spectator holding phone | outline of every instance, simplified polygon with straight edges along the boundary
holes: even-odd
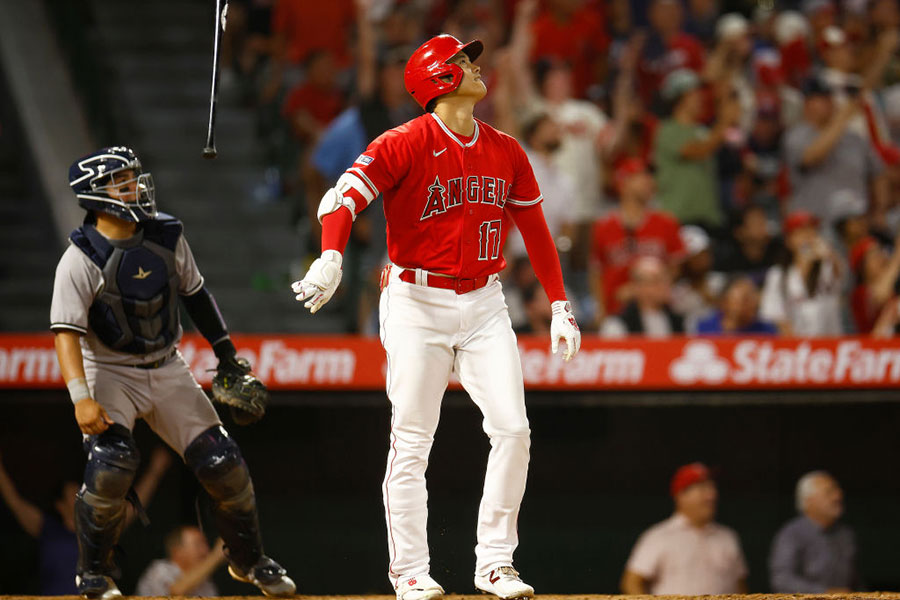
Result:
[[[784,225],[787,249],[784,260],[769,269],[763,290],[760,312],[762,318],[777,324],[780,334],[786,336],[817,336],[838,335],[842,333],[840,305],[840,273],[839,260],[832,248],[818,232],[819,220],[809,212],[797,211],[788,216]]]

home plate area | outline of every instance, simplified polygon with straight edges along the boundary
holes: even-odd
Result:
[[[619,595],[596,595],[586,594],[566,595],[540,594],[536,596],[536,600],[620,600],[624,599],[671,600],[692,599],[715,600],[814,600],[818,599],[841,600],[900,600],[900,593],[874,592],[855,592],[843,594],[762,594],[691,596],[663,595],[656,596],[646,595],[625,596]],[[395,600],[394,595],[347,595],[319,596],[298,595],[290,597],[300,600]],[[448,594],[443,597],[449,600],[491,600],[488,595],[464,595]],[[0,596],[0,600],[51,598],[47,596]],[[262,596],[226,596],[221,598],[229,600],[240,600],[252,598],[258,598]],[[81,600],[80,596],[52,596],[53,600]],[[169,596],[165,598],[188,598],[185,596]],[[135,596],[134,598],[149,598]]]

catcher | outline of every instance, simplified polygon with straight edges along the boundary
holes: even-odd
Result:
[[[88,211],[82,226],[70,233],[70,243],[56,269],[50,320],[57,354],[88,456],[83,485],[77,495],[75,517],[79,551],[75,582],[82,597],[105,599],[121,595],[113,579],[119,575],[113,554],[123,527],[133,479],[140,459],[131,431],[140,417],[185,460],[209,495],[216,527],[225,544],[231,577],[255,585],[268,596],[293,595],[295,586],[282,567],[264,554],[252,481],[238,446],[225,431],[211,403],[193,377],[177,346],[182,333],[178,307],[179,298],[198,329],[209,341],[219,361],[213,384],[215,400],[228,404],[237,423],[247,424],[264,415],[267,397],[265,386],[251,373],[248,361],[238,358],[221,315],[198,270],[178,219],[156,211],[154,187],[150,173],[145,173],[131,148],[111,146],[79,159],[70,167],[69,182],[81,206]]]

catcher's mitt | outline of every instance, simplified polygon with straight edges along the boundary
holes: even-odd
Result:
[[[265,413],[269,397],[267,387],[252,373],[249,361],[243,358],[234,357],[220,361],[212,382],[212,393],[215,401],[229,406],[233,420],[239,425],[248,425],[261,419]]]

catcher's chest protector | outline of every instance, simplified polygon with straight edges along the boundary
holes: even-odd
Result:
[[[104,286],[91,305],[88,318],[90,327],[104,344],[114,350],[143,355],[166,347],[174,341],[180,325],[177,294],[179,283],[175,262],[175,248],[182,231],[182,224],[171,216],[145,223],[132,238],[125,240],[109,240],[99,233],[93,225],[86,224],[72,232],[70,240],[91,259],[103,272]]]

